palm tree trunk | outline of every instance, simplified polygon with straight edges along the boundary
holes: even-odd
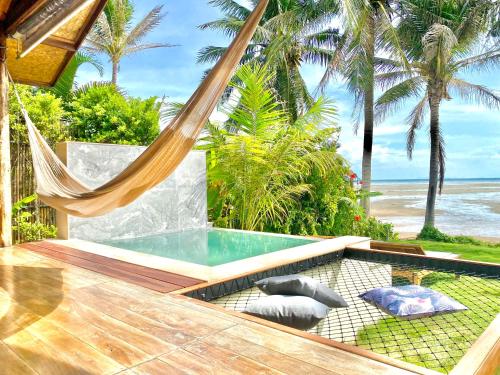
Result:
[[[440,143],[439,136],[440,132],[439,125],[439,117],[440,99],[438,95],[430,94],[429,100],[430,110],[430,139],[431,143],[429,175],[429,182],[427,198],[425,219],[424,226],[435,227],[435,205],[438,188],[439,168],[439,151]]]
[[[374,66],[375,44],[375,14],[372,12],[367,21],[367,26],[368,38],[366,54],[367,54],[367,63],[368,71],[365,84],[364,97],[364,133],[363,148],[362,171],[362,190],[367,195],[362,198],[362,205],[365,211],[366,215],[370,215],[370,198],[368,195],[371,190],[371,172],[372,158],[373,138],[374,116],[373,112],[374,102]]]
[[[116,85],[117,83],[118,73],[119,67],[119,63],[117,62],[113,62],[112,65],[112,83]]]

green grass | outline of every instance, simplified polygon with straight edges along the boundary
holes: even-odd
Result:
[[[438,371],[446,373],[453,368],[475,340],[481,335],[494,318],[500,311],[500,304],[495,301],[500,301],[500,281],[466,276],[456,278],[453,274],[434,272],[424,278],[421,285],[443,293],[466,305],[470,309],[466,311],[413,320],[406,320],[390,317],[381,320],[375,324],[367,326],[362,330],[358,332],[356,345],[366,348],[375,352]],[[408,284],[407,280],[396,278],[392,281],[396,284]]]
[[[500,263],[500,245],[489,245],[485,243],[480,245],[448,243],[432,241],[414,240],[401,240],[400,243],[417,244],[421,245],[425,249],[423,250],[449,252],[454,253],[459,255],[461,259],[496,263]]]

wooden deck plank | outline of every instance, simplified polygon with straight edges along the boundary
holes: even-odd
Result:
[[[71,362],[64,354],[64,352],[55,349],[36,337],[26,330],[24,330],[8,338],[4,341],[13,352],[19,357],[32,369],[39,374],[63,375],[74,374],[87,374],[92,373],[82,367],[76,362]],[[71,349],[67,346],[67,350]]]
[[[22,247],[39,254],[49,257],[80,267],[125,281],[133,283],[154,290],[165,293],[184,288],[184,287],[196,285],[203,281],[196,279],[159,270],[149,268],[106,257],[63,246],[45,242],[29,243],[21,245]]]
[[[213,347],[217,347],[232,351],[241,355],[255,360],[269,367],[287,374],[296,375],[310,374],[321,375],[332,374],[332,372],[322,368],[283,354],[256,344],[239,337],[228,334],[225,330],[214,335],[208,336],[202,340]]]
[[[88,344],[64,330],[54,325],[46,320],[42,319],[29,326],[24,329],[41,341],[44,344],[59,352],[64,359],[66,363],[76,364],[81,368],[88,373],[112,374],[124,369],[125,367],[97,350]]]
[[[46,319],[53,324],[63,329],[83,341],[87,343],[103,354],[126,367],[131,367],[153,358],[154,355],[149,354],[137,347],[134,343],[137,339],[133,332],[128,334],[127,341],[125,341],[119,336],[113,335],[111,330],[103,329],[102,324],[95,324],[94,314],[91,319],[83,314],[78,303],[73,301],[64,303],[70,308],[62,308],[49,315]],[[97,318],[102,320],[102,317]]]
[[[7,345],[0,342],[0,362],[1,366],[0,373],[12,375],[26,375],[37,374],[29,366],[10,349]]]
[[[118,269],[111,266],[92,262],[78,257],[48,250],[44,248],[34,246],[30,244],[22,245],[30,250],[43,255],[54,258],[61,261],[96,272],[115,278],[155,290],[166,293],[179,289],[180,289],[180,286],[154,279]]]
[[[192,375],[202,374],[213,375],[233,375],[234,373],[233,368],[225,365],[221,365],[210,358],[208,358],[204,355],[199,355],[183,349],[179,349],[168,354],[161,356],[159,359],[173,367],[182,369],[184,373]]]
[[[99,255],[65,246],[44,241],[35,244],[38,246],[50,250],[59,252],[68,255],[74,256],[97,263],[103,264],[119,268],[125,271],[135,273],[144,276],[184,287],[194,286],[192,285],[200,284],[203,280],[193,278],[182,275],[160,270],[154,269]]]
[[[164,323],[175,329],[181,330],[192,336],[199,337],[223,330],[236,324],[229,315],[226,319],[207,319],[207,315],[194,310],[187,310],[175,304],[169,302],[169,297],[160,301],[154,300],[150,300],[146,303],[129,295],[122,295],[111,292],[95,285],[94,287],[82,288],[81,292],[85,291],[96,297],[114,304],[125,304],[127,308],[136,313],[158,322]]]
[[[62,312],[72,313],[76,317],[81,320],[81,323],[87,326],[93,326],[108,333],[108,334],[117,338],[121,338],[125,339],[127,343],[148,354],[154,356],[158,356],[175,349],[177,347],[150,334],[146,333],[135,327],[113,318],[108,315],[104,314],[98,309],[94,309],[85,305],[85,302],[73,300],[68,303],[70,308],[66,311],[65,306],[61,307]]]
[[[71,295],[88,306],[124,323],[139,329],[144,332],[154,336],[164,341],[178,346],[183,345],[195,339],[195,337],[189,335],[181,328],[172,327],[162,322],[150,319],[119,305],[114,304],[105,300],[97,300],[92,294],[87,291],[79,291]]]
[[[40,259],[40,257],[33,253],[24,251],[25,250],[15,247],[5,248],[0,249],[1,253],[0,261],[0,265],[20,265],[36,261]]]
[[[265,374],[274,375],[283,374],[283,373],[256,361],[224,348],[211,345],[203,341],[198,341],[183,348],[184,350],[196,355],[210,358],[213,366],[215,365],[220,368],[230,368],[233,374],[239,374],[243,375],[252,374]]]
[[[141,364],[128,370],[125,374],[136,375],[144,375],[161,374],[184,375],[187,373],[179,368],[170,365],[158,359],[155,359]]]
[[[361,373],[368,373],[367,370],[373,375],[378,374],[411,374],[411,372],[383,364],[378,362],[365,360],[363,357],[303,339],[299,338],[295,340],[291,340],[288,334],[280,331],[274,330],[269,331],[267,328],[251,322],[246,325],[240,325],[229,328],[226,332],[237,337],[240,337],[256,344],[261,345],[290,357],[300,360],[307,360],[307,362],[327,370],[335,372],[337,371],[344,375],[357,375]],[[336,358],[335,364],[331,360],[332,356]]]

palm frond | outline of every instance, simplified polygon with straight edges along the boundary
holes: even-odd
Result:
[[[345,56],[347,52],[346,47],[349,43],[349,33],[345,33],[341,35],[329,64],[326,69],[315,91],[315,95],[320,94],[324,94],[327,86],[332,79],[336,76],[340,75],[343,64],[345,60]]]
[[[375,56],[374,60],[375,70],[381,72],[388,72],[399,71],[403,70],[404,66],[403,64],[395,60],[388,58]]]
[[[81,51],[80,51],[75,54],[66,68],[54,86],[54,87],[50,89],[53,93],[60,97],[65,98],[69,96],[75,84],[75,80],[77,71],[81,66],[85,64],[89,64],[93,66],[98,72],[101,77],[103,74],[103,68],[99,61],[98,61],[91,55]]]
[[[164,48],[175,47],[178,45],[174,45],[165,43],[146,43],[144,44],[132,45],[128,45],[128,46],[124,48],[122,57],[123,56],[124,56],[136,53],[142,51],[150,49]]]
[[[466,58],[456,62],[454,65],[457,70],[463,69],[465,70],[480,71],[492,69],[497,68],[500,64],[500,48],[496,48],[494,49],[478,55]]]
[[[304,39],[305,45],[313,46],[317,48],[326,48],[333,49],[337,46],[339,42],[341,37],[338,29],[328,28],[328,29],[320,31],[316,33],[308,35]]]
[[[160,6],[156,6],[133,27],[128,34],[126,40],[126,45],[134,45],[138,44],[154,29],[159,26],[166,13],[162,13],[163,5],[158,5]]]
[[[421,77],[413,77],[402,82],[392,87],[383,93],[377,100],[375,104],[375,116],[378,121],[381,121],[390,115],[398,111],[401,107],[404,101],[412,97],[417,97],[421,95],[423,83],[424,83]]]
[[[302,55],[303,61],[308,63],[321,65],[322,66],[328,66],[331,61],[335,55],[334,51],[325,48],[321,48],[310,46],[306,46]]]
[[[167,102],[163,104],[163,105],[160,112],[160,118],[165,121],[169,122],[176,117],[179,112],[181,111],[185,104],[186,103],[176,102]]]
[[[394,71],[386,73],[377,74],[375,77],[375,82],[379,85],[381,89],[385,90],[406,79],[408,79],[414,76],[414,73],[404,70],[402,71]]]
[[[93,81],[80,86],[78,86],[73,90],[72,95],[75,96],[80,96],[86,94],[90,89],[98,87],[104,87],[115,86],[112,82],[106,81]],[[118,92],[125,96],[126,95],[126,91],[118,87],[116,88]]]
[[[428,108],[428,97],[429,96],[425,95],[414,108],[407,118],[407,122],[409,123],[409,129],[407,133],[407,153],[410,160],[412,159],[414,147],[416,139],[416,134],[418,129],[420,129],[423,123],[423,119],[426,111]]]
[[[458,94],[464,100],[476,104],[482,105],[490,109],[500,109],[500,95],[494,91],[482,85],[473,84],[457,78],[450,79],[449,85],[450,91]]]
[[[439,194],[443,193],[442,192],[443,187],[444,183],[446,166],[446,160],[445,143],[443,135],[440,129],[438,129],[438,145],[439,149],[438,151],[439,173]]]
[[[219,8],[226,16],[233,17],[241,19],[246,19],[249,15],[251,11],[246,7],[240,4],[233,0],[212,0],[208,2],[211,6]]]

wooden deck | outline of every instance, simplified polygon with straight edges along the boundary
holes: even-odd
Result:
[[[83,374],[267,374],[385,374],[428,374],[432,372],[398,362],[392,365],[376,358],[371,358],[307,339],[266,325],[196,303],[183,296],[160,293],[44,256],[39,252],[31,252],[21,248],[0,249],[0,374],[48,374],[52,375]]]
[[[58,260],[99,273],[124,281],[160,292],[166,293],[193,286],[205,281],[169,272],[153,269],[130,263],[98,255],[72,248],[44,241],[45,242],[26,243],[19,246],[57,260]]]

